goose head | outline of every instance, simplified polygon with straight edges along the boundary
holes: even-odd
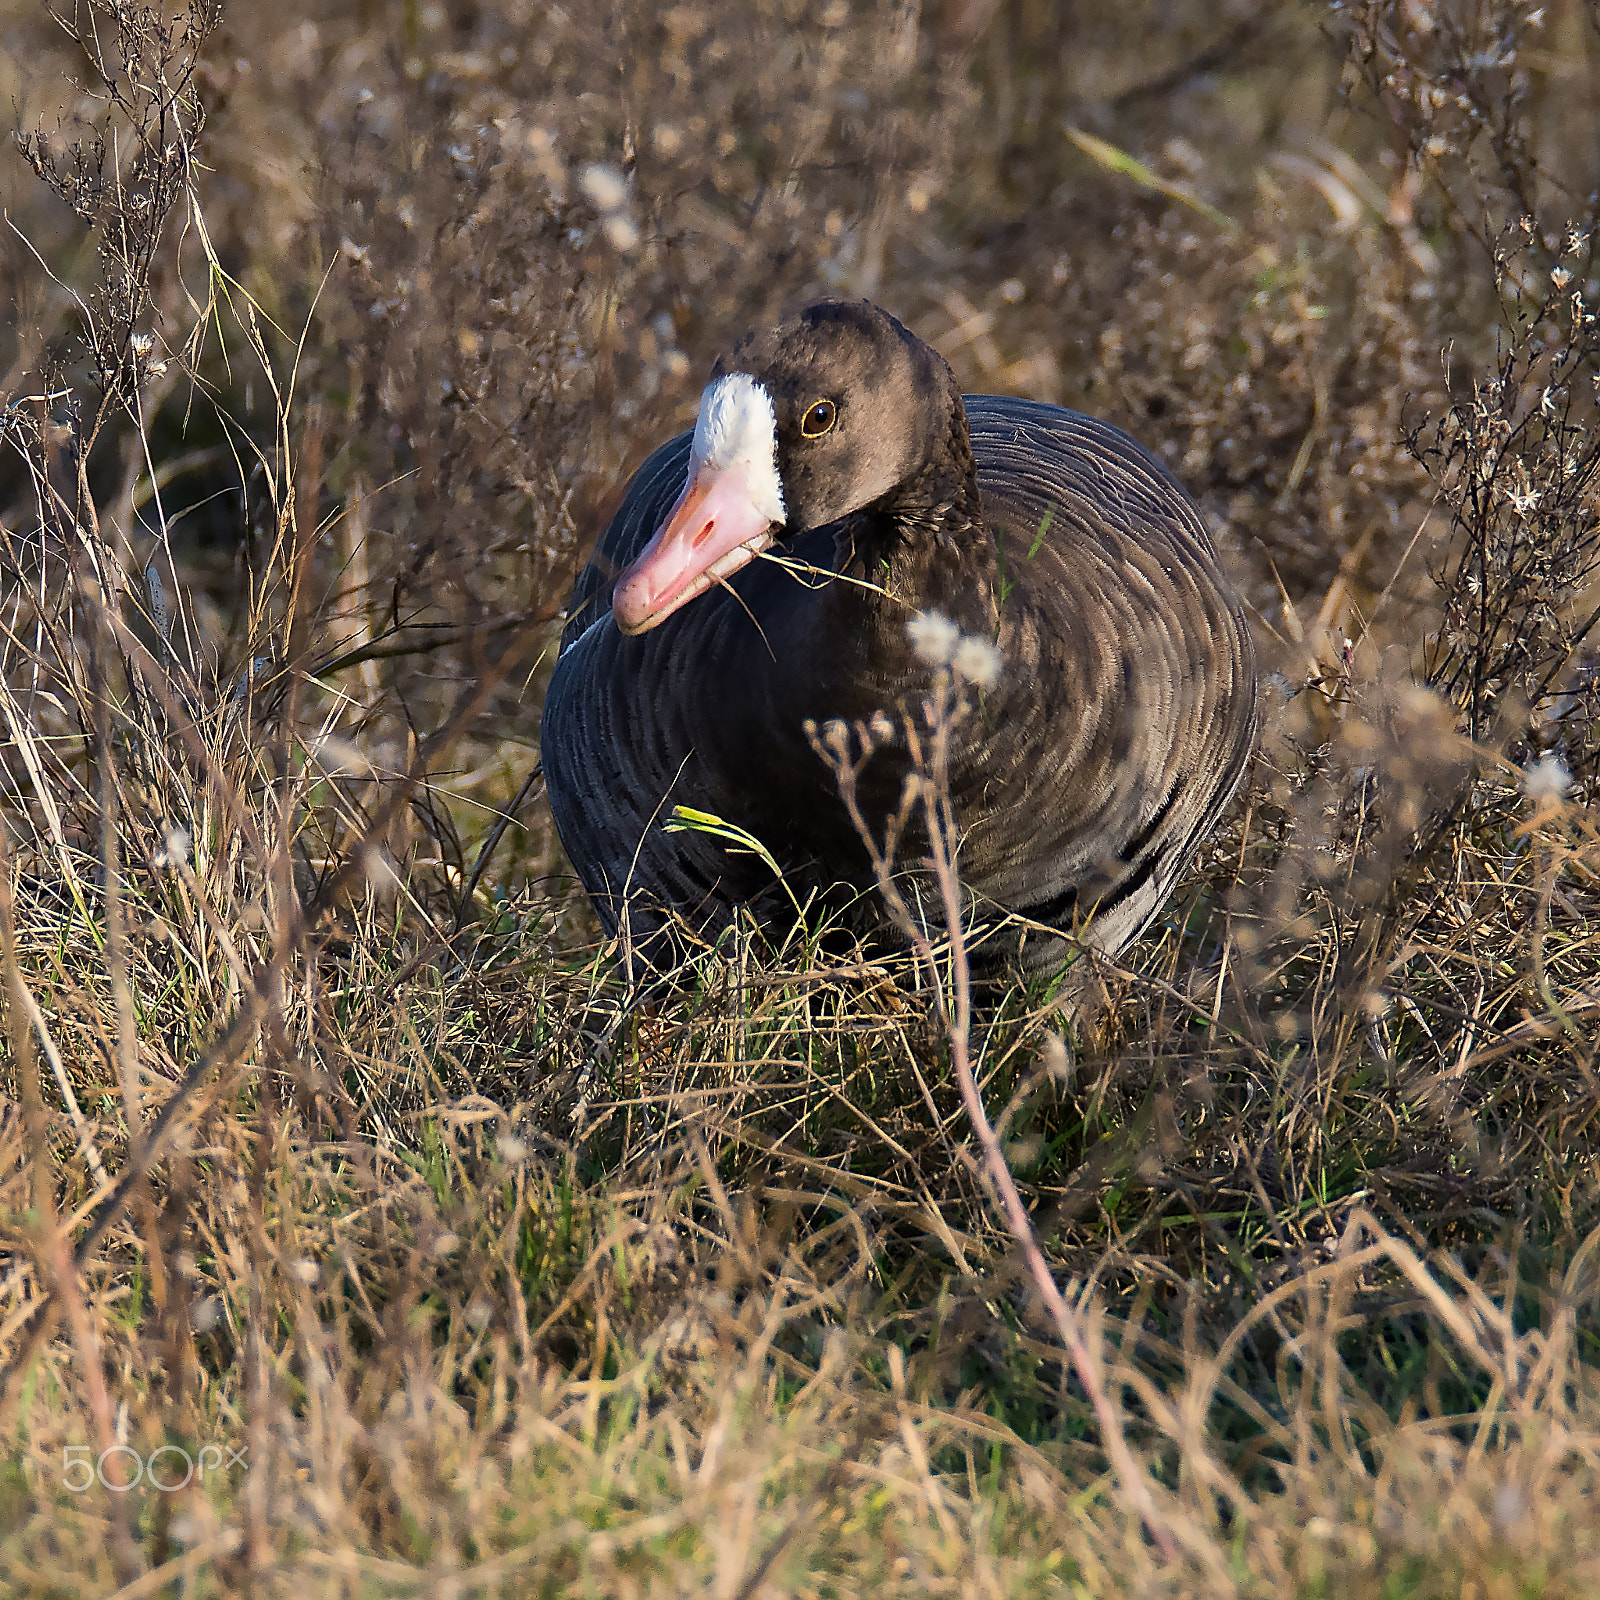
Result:
[[[612,606],[617,626],[626,634],[644,633],[772,547],[871,507],[889,509],[951,474],[971,480],[971,459],[959,389],[946,362],[893,318],[868,302],[822,302],[778,328],[749,336],[718,361],[701,398],[684,489],[662,525],[613,587]]]

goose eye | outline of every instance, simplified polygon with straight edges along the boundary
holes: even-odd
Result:
[[[837,417],[836,404],[827,398],[813,403],[803,414],[800,426],[802,435],[807,438],[817,438],[826,434],[834,427]]]

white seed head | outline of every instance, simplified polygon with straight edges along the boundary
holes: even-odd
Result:
[[[598,164],[586,166],[580,177],[579,183],[584,196],[600,212],[611,212],[619,210],[626,204],[628,197],[627,181],[621,172],[614,167]]]
[[[604,217],[601,226],[607,240],[618,251],[625,254],[636,248],[640,239],[640,232],[634,221],[623,212],[615,212]]]
[[[1554,754],[1548,754],[1523,771],[1521,785],[1525,797],[1536,803],[1564,799],[1571,786],[1571,775],[1562,760]]]
[[[1046,1031],[1041,1044],[1041,1064],[1055,1083],[1071,1086],[1074,1074],[1074,1064],[1072,1055],[1061,1036],[1053,1031]]]
[[[387,852],[379,846],[370,846],[361,853],[360,865],[369,886],[374,891],[381,894],[389,893],[399,887],[400,880],[394,865]]]
[[[189,832],[185,829],[176,826],[167,828],[162,847],[152,856],[152,864],[157,870],[178,866],[188,861],[192,842]]]
[[[356,744],[331,734],[322,734],[313,744],[311,753],[323,770],[333,777],[349,773],[371,774],[375,771],[371,759]]]
[[[950,663],[961,641],[960,631],[955,623],[938,611],[915,613],[908,622],[907,631],[912,647],[918,659],[930,666],[944,666]]]
[[[954,653],[952,665],[960,677],[984,690],[992,688],[998,680],[1002,665],[1002,655],[997,646],[987,639],[974,635],[962,637]]]

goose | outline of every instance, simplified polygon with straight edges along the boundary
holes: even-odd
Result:
[[[1257,678],[1251,635],[1198,508],[1156,457],[1116,427],[1050,403],[962,392],[943,357],[870,302],[827,300],[740,342],[714,364],[693,428],[658,447],[633,477],[574,590],[543,712],[541,753],[556,830],[605,928],[659,968],[729,926],[743,908],[778,934],[814,892],[875,906],[871,860],[806,730],[920,704],[931,677],[910,620],[997,645],[1000,669],[961,726],[949,767],[963,889],[997,916],[975,957],[979,970],[1060,967],[1086,947],[1113,957],[1148,925],[1239,784],[1257,733]],[[911,758],[904,741],[875,751],[857,785],[864,817],[878,823],[897,808]],[[765,849],[731,848],[729,833],[682,828],[678,807],[712,815]]]

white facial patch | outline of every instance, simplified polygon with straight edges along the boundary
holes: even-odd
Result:
[[[739,465],[747,469],[751,501],[756,510],[775,524],[785,521],[784,499],[776,462],[777,450],[775,411],[767,390],[749,374],[732,373],[715,380],[703,392],[691,449],[691,477],[703,466],[717,473]]]

